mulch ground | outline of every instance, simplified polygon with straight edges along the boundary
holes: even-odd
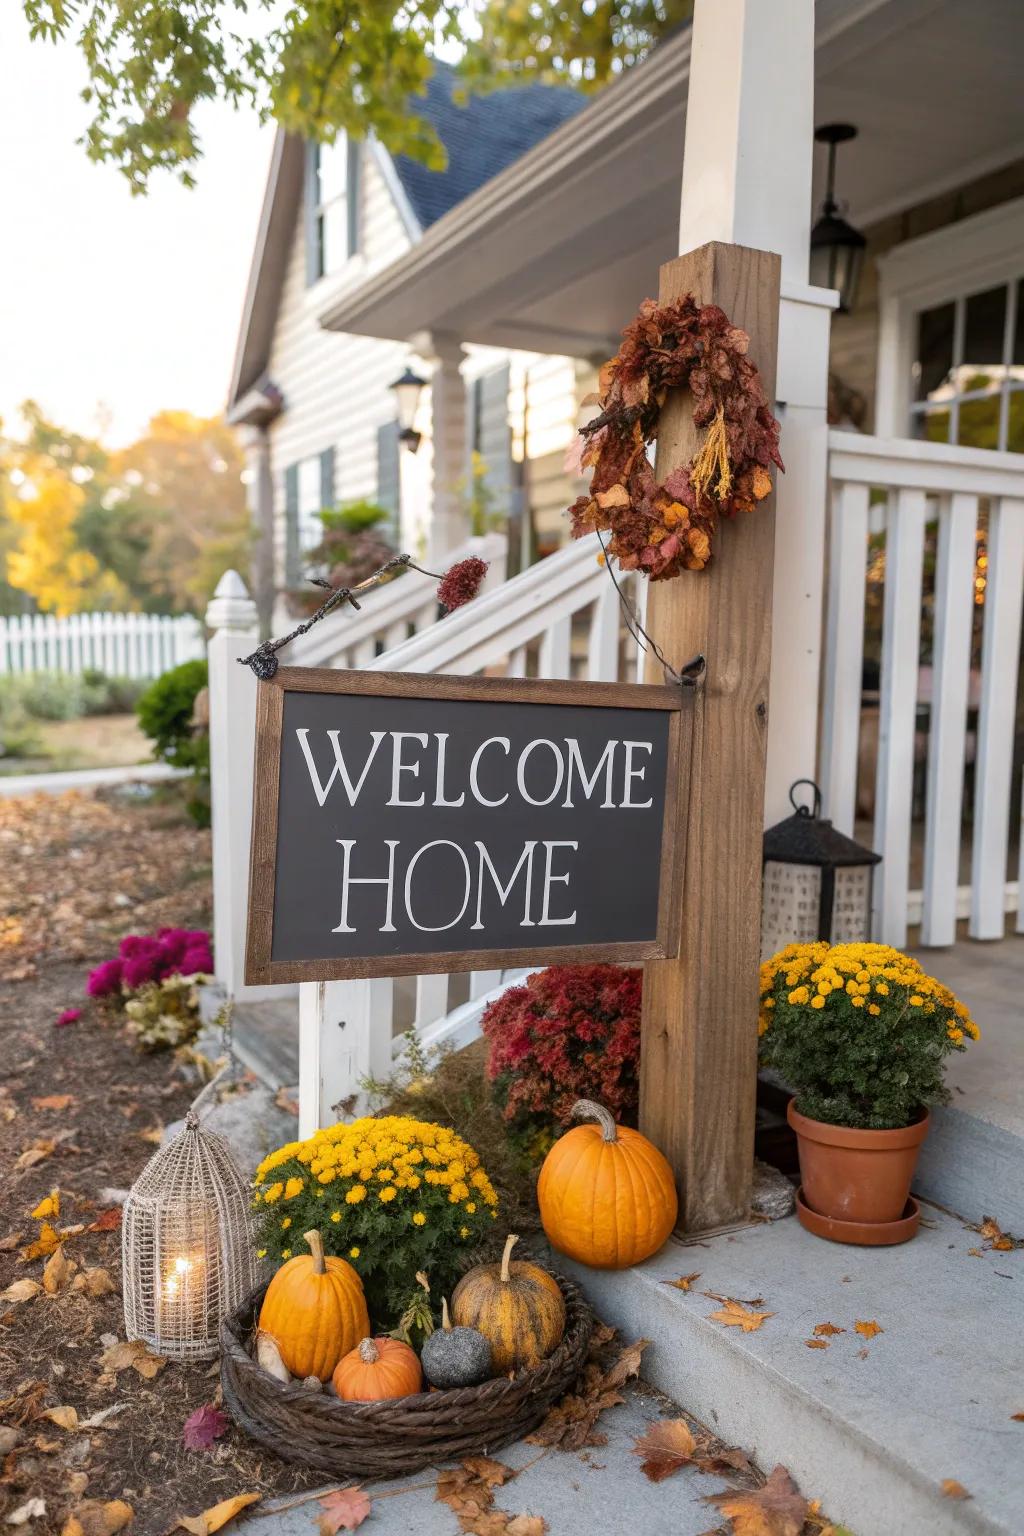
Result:
[[[58,1230],[72,1228],[61,1250],[79,1269],[53,1296],[44,1291],[22,1302],[0,1300],[0,1522],[38,1499],[46,1508],[19,1526],[31,1536],[60,1531],[86,1500],[126,1500],[136,1512],[132,1532],[149,1536],[240,1492],[284,1493],[316,1482],[245,1441],[233,1428],[208,1451],[186,1450],[181,1427],[196,1407],[219,1400],[217,1364],[186,1365],[113,1369],[100,1361],[112,1341],[123,1341],[118,1193],[131,1185],[149,1156],[163,1126],[182,1116],[196,1092],[195,1078],[171,1054],[143,1055],[117,1019],[82,1001],[87,970],[111,954],[122,935],[166,925],[210,926],[210,835],[191,826],[175,790],[144,801],[111,794],[0,800],[0,1012],[5,1030],[0,1060],[0,1292],[27,1278],[41,1283],[46,1259],[21,1257],[42,1228],[29,1214],[55,1187],[61,1192]],[[82,1005],[82,1019],[63,1028],[54,1025],[61,1011]],[[79,1427],[64,1429],[53,1409],[74,1408]],[[110,1278],[90,1281],[99,1294],[72,1286],[100,1270]]]

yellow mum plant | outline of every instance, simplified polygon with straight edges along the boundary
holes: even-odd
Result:
[[[980,1036],[966,1006],[912,958],[889,946],[867,943],[834,945],[819,942],[786,946],[760,968],[760,1056],[763,1064],[775,1068],[796,1093],[796,1109],[811,1119],[858,1129],[886,1129],[910,1125],[923,1108],[949,1099],[943,1079],[945,1057]]]
[[[254,1201],[259,1227],[259,1244],[275,1262],[291,1256],[293,1233],[318,1228],[326,1252],[350,1260],[362,1278],[372,1316],[380,1323],[393,1319],[416,1286],[416,1271],[426,1271],[435,1297],[448,1292],[465,1265],[467,1255],[491,1232],[499,1200],[475,1150],[451,1129],[408,1117],[388,1116],[332,1126],[303,1141],[288,1143],[267,1157],[256,1171]]]

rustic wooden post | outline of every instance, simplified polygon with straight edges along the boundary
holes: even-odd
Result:
[[[679,1185],[681,1231],[707,1230],[742,1219],[748,1215],[753,1161],[761,892],[761,860],[770,660],[775,519],[773,494],[752,513],[721,521],[709,570],[650,585],[646,624],[673,665],[681,666],[700,652],[707,660],[705,680],[695,700],[693,762],[681,766],[689,788],[680,801],[686,817],[686,856],[674,920],[678,925],[678,958],[648,962],[645,968],[641,1084],[641,1127],[670,1159]],[[759,369],[769,401],[774,397],[780,284],[780,257],[763,251],[712,241],[666,264],[661,269],[660,300],[663,304],[691,291],[700,303],[715,303],[750,336],[750,355]],[[694,454],[697,439],[689,396],[681,392],[664,405],[656,451],[659,480]],[[662,683],[661,666],[650,656],[645,680]]]

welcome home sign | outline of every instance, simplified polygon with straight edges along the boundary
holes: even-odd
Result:
[[[669,955],[669,902],[681,854],[676,802],[682,737],[691,727],[681,688],[293,668],[259,683],[246,969],[249,984],[441,972],[585,960],[637,960]]]

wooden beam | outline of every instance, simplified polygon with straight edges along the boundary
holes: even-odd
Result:
[[[666,1154],[677,1176],[682,1232],[707,1230],[743,1219],[748,1215],[753,1163],[764,790],[771,632],[774,534],[774,493],[753,512],[720,522],[709,570],[649,585],[647,627],[676,667],[702,652],[708,662],[704,685],[696,701],[692,763],[683,767],[689,781],[685,862],[676,910],[680,939],[677,959],[647,962],[644,982],[640,1116],[642,1129]],[[769,401],[774,398],[781,260],[770,253],[713,241],[661,267],[660,302],[667,303],[691,291],[702,304],[715,303],[750,336],[750,355],[760,372]],[[697,438],[688,394],[667,400],[659,427],[657,466],[659,480],[694,454]],[[664,682],[658,662],[648,657],[646,681]]]

